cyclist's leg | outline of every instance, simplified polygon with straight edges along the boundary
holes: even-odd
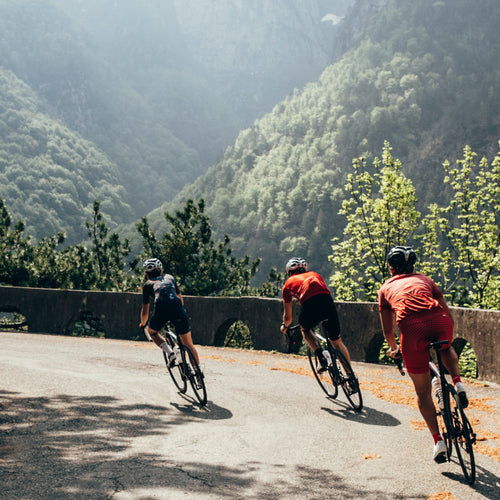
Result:
[[[452,377],[459,375],[458,357],[454,348],[450,344],[450,347],[444,350],[441,350],[441,358],[444,365]]]
[[[175,327],[176,332],[180,337],[183,344],[189,347],[193,354],[199,366],[200,362],[198,353],[193,343],[189,320],[185,310],[180,301],[176,301],[175,305],[172,309],[170,320],[171,320]]]
[[[183,344],[189,347],[193,354],[199,366],[200,362],[200,361],[198,353],[193,343],[191,331],[188,332],[180,335]]]
[[[322,324],[324,330],[333,347],[341,351],[345,358],[351,363],[350,353],[340,337],[340,324],[335,304],[332,297],[325,297],[324,302],[325,306],[325,310],[323,314],[326,314],[325,319]]]
[[[156,345],[161,348],[161,347],[165,342],[165,338],[159,333],[165,323],[164,313],[159,304],[155,303],[153,311],[151,316],[149,320],[149,324],[148,329],[151,338]]]
[[[409,375],[412,380],[417,396],[419,410],[430,432],[434,436],[439,434],[439,430],[436,415],[436,411],[432,397],[432,391],[430,371],[429,370],[425,373],[412,373],[408,371]]]
[[[341,351],[342,353],[351,364],[351,361],[349,353],[349,352],[347,348],[340,337],[336,340],[331,340],[330,338],[330,341],[334,348],[335,348]]]
[[[301,329],[303,337],[305,341],[311,350],[312,352],[316,352],[319,348],[320,347],[318,341],[314,335],[312,329],[308,328],[306,328],[301,325]]]

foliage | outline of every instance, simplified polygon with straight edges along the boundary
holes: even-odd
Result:
[[[427,230],[422,239],[426,254],[432,259],[432,263],[426,263],[424,270],[436,271],[449,283],[448,287],[454,303],[458,305],[495,309],[500,309],[500,228],[500,153],[497,154],[491,163],[484,157],[477,163],[477,155],[466,145],[463,158],[457,161],[457,167],[453,168],[447,160],[443,165],[447,175],[444,181],[452,186],[453,197],[449,205],[441,208],[433,206],[424,221]],[[439,239],[443,234],[446,240]]]
[[[345,166],[349,166],[353,158],[368,157],[368,152],[378,151],[385,140],[389,141],[404,165],[404,174],[413,182],[419,212],[438,199],[446,202],[453,196],[448,186],[442,183],[445,173],[441,167],[442,159],[461,149],[466,141],[483,155],[489,153],[489,146],[499,140],[500,128],[496,111],[500,105],[500,95],[495,90],[500,70],[491,63],[500,49],[499,25],[500,13],[489,1],[444,3],[431,0],[386,2],[372,9],[373,2],[359,2],[343,22],[342,41],[350,49],[324,71],[319,80],[291,94],[251,127],[240,132],[233,146],[227,149],[223,159],[192,185],[186,187],[173,202],[162,208],[172,210],[189,198],[204,198],[216,234],[230,233],[235,253],[261,256],[266,269],[271,266],[279,268],[283,260],[295,253],[303,254],[322,274],[330,273],[328,259],[331,237],[342,237],[343,221],[339,216],[347,173]]]
[[[204,212],[204,200],[200,200],[196,206],[193,200],[188,200],[183,211],[176,211],[175,216],[168,213],[164,214],[170,230],[158,238],[150,228],[146,217],[142,218],[141,222],[137,224],[137,229],[143,239],[143,252],[140,257],[141,260],[153,256],[161,260],[166,271],[181,279],[183,293],[194,295],[247,295],[250,290],[250,280],[255,274],[261,259],[252,260],[247,256],[238,260],[231,256],[230,238],[226,234],[222,241],[216,244],[212,237],[212,231],[209,219]],[[140,261],[134,263],[136,269],[140,271]]]
[[[227,333],[225,342],[224,347],[247,349],[253,349],[253,342],[251,338],[249,329],[243,322],[237,321],[229,328]]]
[[[347,223],[344,229],[344,239],[334,238],[330,260],[334,265],[335,271],[329,281],[336,291],[336,297],[341,300],[376,300],[379,286],[389,275],[385,260],[388,252],[393,246],[409,242],[421,214],[415,209],[416,197],[412,183],[402,174],[400,161],[392,157],[390,145],[386,142],[380,159],[375,157],[371,171],[368,166],[364,157],[353,160],[354,173],[348,175],[348,181],[345,188],[350,198],[344,201],[340,213],[346,217]]]
[[[412,185],[401,172],[401,163],[390,155],[390,145],[385,143],[382,163],[375,157],[372,174],[367,169],[364,157],[353,162],[354,173],[349,175],[346,191],[351,197],[344,202],[341,212],[347,219],[342,242],[335,237],[330,258],[335,267],[330,283],[335,287],[337,298],[344,300],[376,300],[379,286],[389,275],[385,260],[388,250],[395,245],[410,245],[420,241],[418,270],[431,276],[445,292],[453,304],[495,309],[500,309],[499,290],[500,271],[498,246],[500,242],[499,228],[500,154],[490,164],[484,157],[477,166],[474,162],[475,155],[469,147],[465,148],[464,159],[457,162],[461,169],[451,169],[448,162],[443,165],[449,176],[444,180],[453,186],[454,196],[448,206],[440,207],[433,203],[422,221],[421,229],[417,232],[420,215],[416,208],[416,199]]]
[[[478,370],[477,359],[474,351],[470,343],[466,343],[460,355],[459,360],[459,369],[460,373],[463,377],[472,378],[478,378]]]

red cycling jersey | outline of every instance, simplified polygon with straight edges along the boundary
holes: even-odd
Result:
[[[396,275],[385,282],[380,288],[378,297],[379,301],[379,310],[392,310],[396,316],[396,321],[398,324],[404,319],[410,315],[421,312],[428,311],[441,307],[438,301],[443,295],[438,287],[431,278],[420,273],[413,273]]]
[[[318,273],[311,271],[309,272],[294,274],[287,279],[283,287],[282,292],[283,301],[287,303],[291,302],[294,297],[302,304],[308,299],[316,295],[323,294],[331,294],[323,279]]]

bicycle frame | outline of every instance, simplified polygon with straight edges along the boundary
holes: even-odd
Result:
[[[458,459],[466,480],[468,484],[472,485],[475,480],[475,463],[473,449],[473,445],[476,440],[476,434],[474,433],[461,405],[460,400],[454,388],[447,380],[445,375],[446,371],[442,361],[440,349],[444,346],[449,345],[448,340],[429,343],[428,348],[433,350],[436,356],[437,366],[431,358],[429,365],[431,372],[440,380],[443,402],[443,408],[438,411],[437,416],[441,416],[443,421],[442,432],[447,449],[449,462],[451,458],[452,445],[454,444]]]

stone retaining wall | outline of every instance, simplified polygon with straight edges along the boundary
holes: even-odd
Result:
[[[0,286],[0,312],[18,312],[25,316],[30,332],[68,335],[72,333],[75,325],[83,313],[90,313],[101,321],[107,338],[133,339],[145,338],[138,326],[140,317],[141,293],[130,293],[62,290]],[[185,296],[185,304],[190,319],[194,339],[196,344],[223,346],[228,328],[238,320],[244,322],[249,329],[255,349],[287,352],[288,346],[286,339],[279,331],[282,315],[282,303],[280,299],[253,297],[203,297]],[[479,377],[484,380],[500,383],[500,339],[498,335],[500,324],[500,311],[490,311],[462,308],[451,308],[455,319],[455,337],[471,344],[477,356]],[[383,339],[376,303],[359,303],[337,302],[343,340],[349,349],[353,360],[376,363]]]

